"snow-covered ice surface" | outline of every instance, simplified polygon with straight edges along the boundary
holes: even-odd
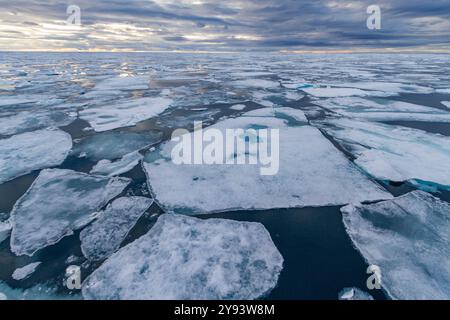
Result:
[[[145,158],[143,165],[148,177],[148,184],[153,192],[156,200],[168,211],[191,214],[249,209],[262,209],[296,207],[338,205],[355,202],[388,199],[392,196],[366,177],[349,161],[315,128],[307,125],[289,126],[287,120],[269,116],[274,110],[260,109],[238,118],[225,120],[210,127],[220,130],[225,137],[225,130],[235,128],[279,128],[280,143],[279,172],[275,175],[261,175],[259,165],[225,165],[221,164],[207,165],[174,164],[171,158],[172,151],[178,142],[168,142],[160,148],[158,157]],[[222,163],[231,158],[245,157],[245,153],[234,155],[232,149],[230,154],[224,153]],[[265,138],[260,136],[250,140],[248,144],[263,144]],[[303,120],[299,113],[293,109],[287,113]],[[246,141],[247,135],[239,138]],[[282,109],[283,116],[287,111]],[[216,182],[219,176],[221,183]],[[189,133],[192,140],[193,133]]]
[[[442,201],[423,191],[415,191],[391,200],[369,205],[349,205],[342,209],[344,225],[354,244],[369,264],[379,266],[381,270],[381,284],[390,297],[397,299],[450,299],[450,275],[448,271],[450,267],[450,240],[449,236],[450,224],[450,204]]]
[[[413,180],[418,183],[434,184],[442,188],[448,188],[450,184],[450,137],[429,133],[419,130],[390,125],[381,124],[344,118],[326,120],[317,122],[326,132],[332,136],[356,157],[355,163],[364,170],[378,179],[399,182]]]
[[[90,172],[90,174],[93,174],[109,176],[116,176],[127,172],[134,168],[143,158],[143,155],[137,151],[125,155],[119,160],[112,162],[106,159],[101,160],[94,166]]]
[[[262,224],[219,219],[202,220],[195,218],[171,214],[161,215],[156,224],[148,233],[132,243],[124,247],[111,257],[83,282],[82,294],[85,299],[122,299],[126,300],[139,299],[187,299],[192,300],[215,299],[255,299],[265,295],[276,286],[279,275],[283,267],[283,258],[273,243],[269,234]]]
[[[64,237],[72,234],[74,230],[80,229],[95,218],[95,212],[102,207],[111,199],[120,194],[129,183],[129,179],[123,178],[115,178],[109,179],[105,177],[87,175],[69,170],[53,169],[47,169],[42,171],[30,188],[16,203],[11,214],[12,231],[11,236],[11,250],[18,255],[33,255],[37,250],[56,243]]]
[[[355,287],[350,287],[352,288],[345,288],[339,292],[339,300],[373,300],[373,297],[368,293],[360,289]]]
[[[125,102],[121,102],[116,104],[94,108],[87,109],[80,112],[80,118],[89,122],[96,132],[101,132],[123,127],[133,126],[137,123],[155,116],[166,110],[171,104],[173,100],[163,97],[149,97]]]
[[[450,112],[448,111],[413,104],[400,101],[382,100],[369,99],[356,97],[346,97],[342,98],[335,98],[317,101],[315,103],[321,106],[344,116],[376,121],[390,121],[401,120],[445,122],[450,122]]]
[[[441,103],[449,109],[450,109],[450,101],[442,101]]]
[[[60,165],[65,159],[72,147],[72,140],[70,135],[58,129],[45,129],[32,132],[19,134],[5,139],[0,139],[0,184],[38,169]]]
[[[105,210],[100,213],[98,219],[86,228],[80,233],[81,247],[84,256],[91,260],[101,260],[108,257],[118,249],[126,236],[142,215],[153,203],[152,199],[141,197],[131,197],[127,198],[123,197],[117,199],[108,206]]]
[[[35,263],[31,263],[23,267],[19,268],[18,268],[13,272],[12,277],[13,279],[18,281],[23,280],[29,277],[34,273],[36,269],[42,262],[33,262]]]

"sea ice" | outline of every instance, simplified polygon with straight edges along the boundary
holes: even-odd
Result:
[[[101,160],[94,166],[90,172],[90,174],[95,174],[107,176],[111,177],[120,175],[129,171],[135,167],[143,159],[143,155],[138,152],[140,151],[136,151],[123,156],[120,160],[113,162],[109,160]]]
[[[65,126],[71,123],[75,118],[72,114],[60,111],[24,111],[15,114],[3,117],[0,116],[0,135],[10,135],[51,127]]]
[[[18,255],[32,255],[37,251],[49,245],[55,244],[64,237],[72,234],[74,230],[79,229],[87,224],[95,218],[95,212],[105,205],[110,200],[122,192],[129,182],[127,178],[115,178],[109,179],[105,177],[93,176],[69,170],[53,169],[44,169],[28,190],[16,203],[11,214],[12,231],[11,236],[11,251]]]
[[[243,222],[220,219],[201,219],[171,214],[163,214],[158,220],[152,229],[145,235],[119,250],[83,282],[82,292],[84,299],[99,299],[106,300],[161,299],[202,300],[207,299],[222,300],[226,299],[241,300],[257,299],[269,293],[276,285],[283,266],[283,258],[275,246],[269,234],[261,223]]]
[[[445,106],[450,109],[450,101],[442,101],[441,103]]]
[[[386,94],[378,91],[365,91],[360,89],[354,88],[333,88],[327,87],[329,88],[306,88],[300,89],[310,95],[317,97],[324,98],[340,97],[359,96],[382,96]]]
[[[35,263],[31,263],[23,267],[19,268],[18,268],[13,272],[12,277],[13,279],[18,281],[23,280],[29,277],[34,273],[36,269],[41,263],[42,262],[33,262]]]
[[[118,249],[129,232],[134,226],[143,213],[152,205],[153,200],[145,197],[125,197],[114,200],[104,211],[100,213],[98,219],[86,228],[80,233],[81,247],[84,256],[90,260],[95,261],[101,260],[108,257]]]
[[[340,87],[357,88],[357,89],[377,91],[384,92],[390,95],[395,95],[399,93],[419,93],[426,94],[435,92],[433,88],[415,85],[402,83],[392,82],[357,82],[353,83],[343,83],[339,84]]]
[[[153,117],[163,112],[171,105],[172,101],[171,99],[162,97],[147,97],[134,100],[129,100],[126,102],[120,102],[112,105],[90,108],[83,110],[79,112],[81,119],[88,121],[95,131],[99,132],[106,131],[118,128],[133,126],[140,122]]]
[[[0,183],[5,182],[39,169],[56,166],[60,165],[65,159],[72,147],[72,139],[69,134],[57,129],[45,129],[31,132],[19,134],[6,139],[0,139]]]
[[[419,130],[402,127],[355,120],[344,118],[314,122],[322,127],[326,132],[332,136],[356,157],[355,163],[365,171],[378,179],[399,182],[413,180],[419,183],[432,183],[447,189],[450,185],[450,137],[429,133]]]
[[[236,104],[238,105],[234,105],[230,107],[230,109],[240,111],[244,110],[246,107],[245,105],[241,104]]]
[[[0,300],[63,300],[72,300],[79,299],[79,295],[66,295],[58,294],[56,288],[51,287],[41,284],[32,287],[27,289],[12,288],[5,283],[0,280]]]
[[[450,112],[434,108],[399,101],[379,100],[372,100],[356,97],[341,97],[313,102],[316,104],[323,107],[345,116],[377,121],[394,121],[398,120],[409,121],[407,120],[416,121],[450,122]]]
[[[444,300],[450,299],[450,240],[449,236],[450,224],[450,204],[442,201],[423,191],[414,191],[407,194],[391,200],[369,205],[350,205],[341,209],[346,229],[355,246],[370,265],[377,265],[381,271],[381,284],[389,296],[394,299],[411,300],[431,299]]]
[[[276,109],[261,109],[249,112],[238,118],[225,120],[210,127],[219,130],[224,134],[225,129],[242,128],[278,128],[280,137],[279,170],[277,174],[262,176],[258,165],[217,164],[207,165],[174,164],[170,157],[176,143],[172,141],[163,144],[153,156],[144,158],[143,166],[148,178],[148,184],[156,199],[164,208],[171,212],[192,214],[247,209],[261,209],[314,206],[338,205],[369,200],[389,199],[393,197],[364,175],[315,128],[310,126],[289,127],[286,119],[271,117],[274,111],[291,109],[275,108]],[[250,144],[261,144],[265,142],[263,138],[251,139],[244,136],[238,138]],[[245,158],[247,154],[227,154],[224,149],[224,160],[220,163],[225,163],[226,159]],[[292,109],[288,112],[302,119],[300,110]]]
[[[128,154],[160,142],[162,138],[162,133],[158,131],[150,131],[145,133],[123,132],[107,132],[98,134],[84,139],[80,143],[75,144],[71,153],[72,155],[80,157],[84,156],[94,161],[107,160],[114,160],[119,159]]]
[[[344,288],[339,294],[339,300],[374,300],[372,296],[366,292],[363,291],[358,288],[354,287],[350,288]]]
[[[261,79],[247,79],[243,80],[240,80],[232,82],[233,85],[237,87],[245,87],[258,88],[262,88],[267,89],[280,87],[280,83],[276,81],[267,80]]]
[[[87,98],[95,98],[101,96],[105,96],[116,95],[123,91],[144,90],[149,88],[150,78],[151,77],[143,75],[145,76],[120,76],[107,79],[103,80],[96,84],[92,91],[89,92],[84,95]]]

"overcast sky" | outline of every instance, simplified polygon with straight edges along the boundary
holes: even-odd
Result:
[[[321,0],[105,0],[0,0],[0,50],[99,50],[103,51],[124,50],[149,51],[158,50],[195,50],[218,51],[267,50],[310,50],[314,51],[329,50],[393,50],[450,51],[450,0],[375,0],[371,1]],[[366,27],[367,7],[374,4],[381,6],[381,30],[370,30]],[[72,4],[81,7],[81,26],[67,25],[67,7]]]

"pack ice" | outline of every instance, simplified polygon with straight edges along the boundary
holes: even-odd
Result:
[[[398,101],[382,100],[372,99],[372,100],[356,97],[341,97],[317,101],[313,103],[333,111],[341,115],[368,120],[379,121],[423,121],[446,122],[450,122],[450,112],[434,108]]]
[[[128,154],[146,147],[160,142],[162,137],[162,133],[157,131],[150,131],[145,133],[123,132],[105,132],[88,137],[75,144],[71,153],[72,155],[80,157],[86,157],[91,160],[95,161],[106,160],[116,160],[121,158]]]
[[[0,183],[5,182],[39,169],[56,166],[60,165],[65,159],[72,147],[72,139],[70,135],[58,129],[45,129],[16,135],[6,139],[0,139]]]
[[[23,267],[19,268],[18,268],[13,272],[12,277],[13,279],[18,281],[23,280],[29,277],[34,273],[36,269],[41,263],[42,262],[33,262],[35,263],[31,263]]]
[[[419,184],[431,184],[441,188],[448,188],[450,184],[450,137],[429,133],[419,130],[402,127],[355,120],[343,118],[317,122],[326,132],[332,136],[356,157],[355,163],[364,170],[378,179],[398,182],[411,180]]]
[[[79,114],[80,118],[87,121],[96,132],[101,132],[123,127],[133,126],[142,121],[153,117],[165,111],[171,104],[173,100],[163,97],[147,97],[134,100],[129,100],[124,102],[120,102],[110,105],[91,108],[80,111]]]
[[[84,256],[90,260],[98,261],[108,257],[118,249],[129,232],[134,226],[143,213],[152,205],[153,200],[145,197],[131,197],[127,198],[123,197],[116,200],[109,205],[104,211],[100,213],[98,219],[80,232],[81,248]]]
[[[72,234],[74,230],[79,229],[87,224],[95,218],[95,212],[105,205],[110,200],[122,192],[129,183],[129,179],[121,178],[109,178],[84,174],[69,170],[55,169],[44,169],[39,175],[28,190],[16,203],[11,213],[12,232],[11,237],[11,250],[17,255],[32,255],[37,251],[49,245],[55,244],[64,237]]]
[[[410,300],[427,299],[446,300],[450,299],[450,275],[448,271],[450,267],[450,239],[448,233],[450,226],[450,204],[442,201],[423,191],[415,191],[394,199],[368,205],[350,205],[341,209],[345,226],[348,233],[354,244],[369,264],[379,266],[381,270],[381,284],[389,296],[394,299]]]
[[[90,174],[104,175],[109,177],[116,176],[129,171],[135,167],[143,159],[143,155],[140,154],[139,151],[136,151],[123,156],[120,160],[113,162],[107,159],[101,160],[94,166],[90,172]]]
[[[245,300],[259,298],[270,292],[276,285],[283,266],[283,258],[275,246],[269,234],[262,224],[249,222],[242,222],[220,219],[201,220],[196,218],[171,214],[163,214],[147,234],[121,249],[113,255],[100,267],[83,282],[82,291],[84,299],[128,300],[137,299],[178,299],[182,300],[227,299]]]
[[[363,174],[315,128],[304,124],[304,114],[299,110],[287,108],[254,110],[238,118],[225,120],[208,128],[219,129],[225,137],[225,129],[242,128],[278,128],[280,137],[279,172],[274,175],[261,175],[259,165],[197,164],[175,164],[170,158],[176,142],[170,141],[160,146],[154,153],[144,159],[143,166],[148,178],[148,184],[157,202],[170,212],[188,214],[227,211],[245,209],[263,209],[293,207],[338,205],[369,200],[388,199],[392,196]],[[248,144],[262,144],[264,139],[260,136],[252,140],[245,135],[238,137]],[[226,159],[253,156],[246,152],[239,154],[232,153],[228,154],[224,151],[224,164]]]

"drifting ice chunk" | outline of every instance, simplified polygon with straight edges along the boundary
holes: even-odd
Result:
[[[89,122],[96,132],[106,131],[118,128],[133,126],[142,121],[153,117],[163,112],[171,105],[172,101],[171,99],[160,97],[147,97],[114,105],[91,108],[84,110],[79,113],[81,118]]]
[[[374,300],[372,296],[366,292],[363,291],[358,288],[354,287],[352,288],[344,288],[339,294],[339,300]]]
[[[122,132],[106,132],[89,137],[76,144],[73,149],[72,154],[79,157],[84,156],[94,161],[99,161],[104,159],[111,160],[119,159],[128,154],[146,147],[160,142],[162,138],[162,133],[157,131],[152,131],[144,133]]]
[[[240,111],[244,110],[246,107],[245,105],[241,104],[236,104],[238,105],[234,105],[230,107],[230,109]]]
[[[247,80],[242,80],[234,81],[232,84],[237,87],[242,87],[263,88],[268,89],[271,88],[275,88],[280,87],[280,83],[275,81],[266,80],[260,79],[245,79]]]
[[[70,135],[58,129],[46,129],[37,131],[16,135],[6,139],[0,139],[0,183],[2,183],[39,169],[60,165],[65,159],[72,147],[72,140]]]
[[[93,90],[84,95],[84,97],[89,98],[94,98],[104,96],[116,95],[121,93],[121,91],[142,90],[148,89],[150,80],[149,76],[128,76],[124,77],[120,76],[101,81],[95,86]]]
[[[441,103],[445,106],[450,109],[450,101],[442,101]]]
[[[424,94],[433,93],[435,89],[431,88],[422,86],[393,82],[357,82],[355,83],[349,83],[339,84],[340,88],[341,87],[355,88],[365,90],[372,90],[384,92],[390,95],[395,95],[399,93],[420,93]]]
[[[144,157],[137,151],[136,151],[122,157],[119,161],[112,162],[109,160],[101,160],[94,166],[90,172],[90,174],[95,174],[108,176],[110,177],[119,175],[127,172],[134,168]]]
[[[225,299],[245,300],[258,298],[270,292],[276,285],[283,263],[283,258],[273,243],[269,234],[262,224],[218,219],[202,220],[195,218],[164,213],[147,234],[120,250],[112,256],[83,283],[82,294],[85,299],[178,299],[182,300]]]
[[[56,293],[57,289],[43,285],[37,285],[31,288],[27,289],[12,288],[7,285],[4,282],[0,281],[0,300],[63,300],[68,300],[79,299],[79,295],[71,295],[73,296],[65,295],[61,295]]]
[[[0,117],[0,135],[13,135],[19,133],[41,129],[47,127],[51,127],[64,126],[70,124],[75,118],[68,114],[64,112],[56,111],[57,112],[51,111],[31,112],[27,111],[25,112],[21,112],[14,115],[9,116],[5,117]]]
[[[442,89],[437,89],[436,92],[441,93],[447,94],[446,93],[450,94],[450,88],[444,88]]]
[[[13,227],[11,237],[11,251],[18,255],[25,254],[31,256],[35,252],[49,245],[55,244],[64,237],[72,234],[74,230],[83,227],[95,218],[94,212],[101,208],[110,200],[122,192],[129,183],[129,179],[121,178],[115,178],[109,179],[105,177],[93,176],[68,170],[52,169],[47,169],[42,171],[30,188],[16,203],[11,214],[11,222]]]
[[[381,180],[387,180],[399,182],[415,179],[417,183],[423,182],[436,184],[440,187],[448,188],[450,184],[450,137],[433,134],[414,129],[341,118],[317,122],[325,131],[336,139],[354,154],[356,158],[355,163],[371,175]]]
[[[7,221],[0,221],[0,243],[4,241],[9,235],[12,228],[11,224],[8,219]]]
[[[448,271],[450,267],[450,239],[448,235],[450,228],[450,205],[422,191],[415,191],[391,200],[369,205],[347,206],[342,209],[345,227],[353,242],[369,264],[379,266],[381,270],[381,284],[390,297],[397,299],[427,299],[446,300],[450,299],[450,275]]]
[[[303,91],[307,93],[316,97],[327,98],[338,97],[361,96],[382,96],[387,95],[382,92],[376,91],[365,91],[360,89],[354,88],[304,88]]]
[[[31,263],[21,268],[18,268],[13,272],[12,277],[13,279],[18,281],[23,280],[27,278],[33,274],[38,266],[42,263],[40,262],[33,262],[35,263]]]
[[[106,258],[119,249],[120,245],[141,216],[153,203],[152,199],[141,197],[130,197],[128,198],[119,198],[107,207],[105,211],[101,212],[99,218],[86,228],[80,233],[81,247],[84,256],[90,260],[97,261]]]
[[[206,129],[214,128],[220,130],[225,138],[225,129],[242,128],[278,128],[280,137],[280,157],[272,162],[272,168],[279,164],[279,171],[274,175],[261,175],[261,167],[269,168],[269,166],[256,165],[218,164],[211,165],[203,164],[174,164],[171,159],[171,153],[177,143],[171,141],[162,145],[153,157],[144,158],[143,166],[148,178],[148,184],[159,202],[165,209],[178,213],[203,213],[247,209],[261,209],[295,207],[337,205],[368,200],[388,199],[392,197],[364,175],[321,134],[319,130],[310,126],[292,127],[284,120],[268,116],[272,110],[260,109],[258,117],[245,116],[220,122]],[[249,145],[267,149],[266,141],[270,149],[270,140],[259,136],[255,139],[248,139],[245,135],[238,138],[244,140]],[[247,153],[236,154],[237,150],[224,150],[224,157],[220,163],[225,163],[230,159],[246,158]],[[192,138],[193,133],[187,134]]]
[[[377,121],[392,121],[399,120],[447,122],[450,122],[450,112],[445,111],[430,107],[427,107],[399,101],[371,100],[355,97],[347,97],[343,98],[338,98],[316,101],[315,103],[323,107],[345,116]]]

